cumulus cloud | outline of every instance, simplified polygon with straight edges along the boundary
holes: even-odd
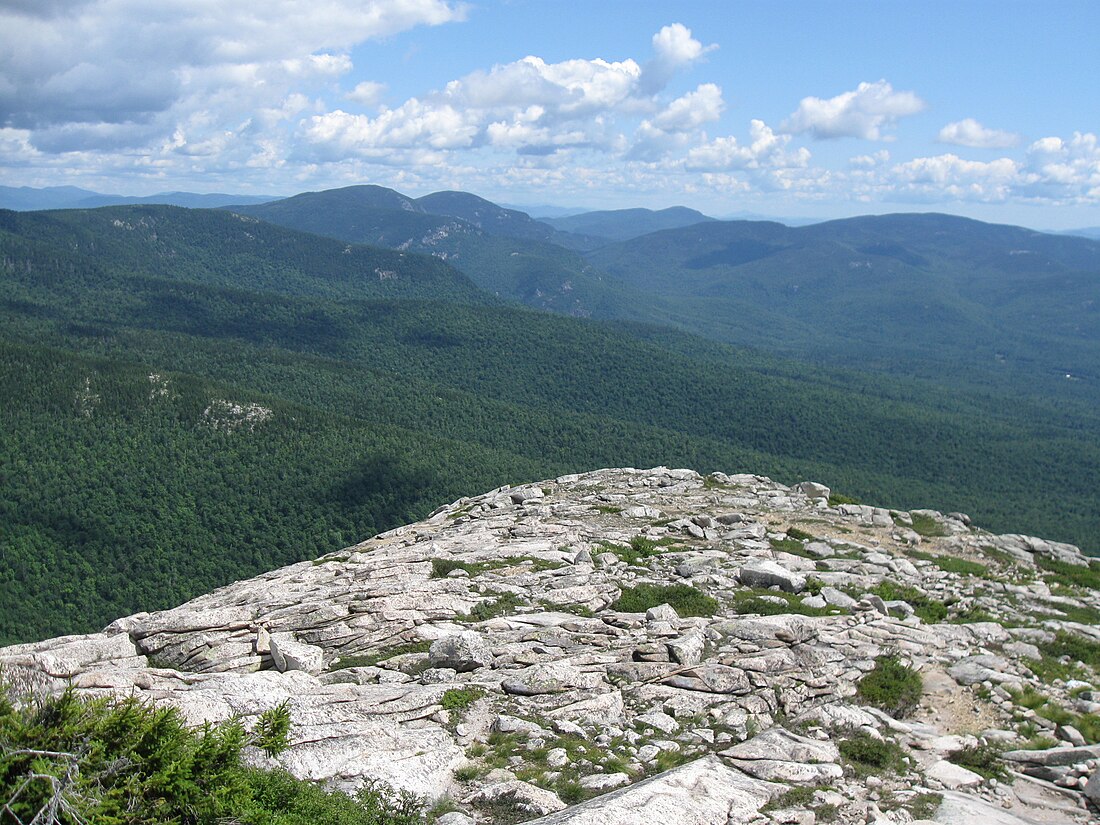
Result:
[[[655,55],[645,66],[643,81],[643,88],[648,93],[660,92],[677,71],[687,67],[699,60],[706,54],[718,48],[717,43],[706,46],[694,38],[690,29],[679,22],[662,27],[652,38],[652,44]]]
[[[900,118],[918,113],[926,107],[924,103],[914,92],[896,91],[885,79],[873,83],[861,82],[855,90],[846,92],[829,99],[806,97],[800,103],[798,109],[781,125],[784,130],[794,133],[810,133],[817,139],[853,137],[876,141],[890,139],[883,131],[894,126]]]
[[[454,79],[441,89],[370,118],[338,112],[315,116],[301,134],[319,156],[333,157],[344,151],[368,157],[382,147],[407,147],[418,141],[443,149],[490,146],[530,157],[548,156],[567,148],[588,148],[610,153],[623,152],[629,142],[616,125],[619,118],[654,114],[639,127],[634,156],[654,159],[685,141],[666,133],[688,132],[719,117],[724,106],[720,87],[709,82],[661,107],[658,93],[672,71],[692,64],[709,50],[679,23],[662,28],[653,38],[654,58],[643,68],[635,59],[570,59],[552,63],[534,55]],[[664,79],[655,87],[655,72]]]
[[[653,118],[652,125],[664,131],[688,131],[699,127],[706,123],[718,120],[725,106],[723,101],[721,88],[712,83],[698,85],[696,90],[674,100],[661,112]]]
[[[1069,140],[1056,137],[1046,137],[1032,143],[1027,149],[1026,177],[1021,187],[1022,192],[1035,198],[1100,203],[1100,140],[1095,133],[1075,132]]]
[[[250,104],[268,105],[291,92],[287,80],[332,79],[352,68],[347,52],[353,45],[420,25],[433,25],[464,19],[466,6],[444,0],[319,0],[306,4],[289,0],[238,0],[232,4],[207,0],[167,0],[151,5],[143,0],[85,0],[81,3],[7,3],[0,11],[0,106],[0,126],[32,129],[32,141],[39,139],[34,130],[73,129],[75,124],[158,124],[170,135],[175,125],[161,115],[200,108],[219,97],[235,100],[234,118]]]
[[[773,169],[805,167],[810,160],[810,153],[804,146],[790,153],[786,148],[791,139],[790,135],[777,134],[762,121],[753,119],[750,124],[750,143],[742,144],[733,136],[721,137],[690,150],[687,154],[684,167],[690,170],[714,172],[735,169],[753,169],[768,168]]]
[[[347,99],[365,106],[374,106],[379,104],[386,89],[386,85],[382,83],[371,81],[364,81],[357,84],[350,92],[345,95]]]
[[[946,125],[940,130],[938,137],[939,142],[974,148],[989,148],[1000,149],[1007,148],[1017,145],[1019,141],[1019,136],[1010,132],[986,128],[974,119],[968,118],[961,121],[953,122]]]

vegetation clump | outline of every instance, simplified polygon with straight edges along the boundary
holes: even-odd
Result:
[[[947,531],[943,524],[933,517],[929,515],[920,513],[910,513],[912,524],[911,529],[919,535],[923,537],[941,537],[947,535]]]
[[[949,761],[980,775],[986,779],[996,779],[1001,781],[1009,779],[1009,774],[1001,759],[1002,750],[987,744],[967,747],[948,756]]]
[[[948,609],[945,603],[930,597],[916,588],[908,585],[902,585],[889,581],[883,581],[867,591],[887,601],[904,601],[914,608],[915,613],[923,622],[933,624],[943,622],[948,616]]]
[[[604,544],[605,551],[613,553],[628,565],[635,566],[641,565],[647,560],[659,556],[669,548],[677,545],[676,540],[670,537],[655,540],[639,535],[631,539],[629,545]]]
[[[666,586],[642,583],[636,586],[622,588],[620,596],[611,606],[612,610],[631,613],[639,613],[666,603],[675,609],[680,617],[710,617],[718,610],[719,604],[716,599],[689,585],[678,584]]]
[[[883,655],[876,660],[874,669],[861,678],[857,685],[857,693],[866,702],[897,717],[905,717],[916,708],[920,701],[923,685],[921,676],[918,672],[902,663],[896,655]]]
[[[448,689],[443,695],[441,699],[441,704],[444,710],[464,710],[474,703],[478,699],[484,696],[484,691],[476,687],[469,687],[467,688],[456,688]]]
[[[873,736],[869,733],[859,731],[839,741],[838,746],[841,755],[849,764],[857,776],[865,776],[888,771],[896,773],[902,768],[903,750],[895,742]]]
[[[238,721],[190,729],[176,709],[149,706],[134,698],[85,700],[69,690],[57,697],[12,701],[0,684],[0,801],[6,822],[47,821],[67,825],[84,822],[127,824],[235,822],[245,825],[425,825],[423,801],[379,783],[369,783],[355,796],[327,791],[284,772],[247,767],[241,759],[244,748],[252,744],[274,755],[286,748],[291,719],[285,703],[265,713],[250,734]]]

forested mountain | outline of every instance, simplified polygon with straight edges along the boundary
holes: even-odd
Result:
[[[655,233],[595,251],[588,257],[598,268],[654,300],[676,324],[733,343],[748,343],[788,355],[902,374],[918,374],[958,387],[982,385],[1025,392],[1061,392],[1068,379],[1086,385],[1068,389],[1069,395],[1100,397],[1100,304],[1100,243],[943,215],[906,214],[856,218],[796,228],[765,222],[714,222]]]
[[[640,208],[596,211],[558,218],[542,218],[541,222],[561,231],[603,238],[609,241],[623,241],[658,231],[683,227],[715,220],[697,211],[684,207],[672,207],[660,210],[653,210]]]
[[[0,532],[6,564],[0,582],[0,641],[91,629],[122,613],[165,606],[231,580],[338,547],[419,515],[467,491],[606,465],[677,465],[817,478],[846,493],[894,504],[966,508],[987,527],[1043,533],[1095,547],[1100,528],[1092,469],[1100,463],[1100,419],[1091,408],[941,392],[934,386],[807,367],[651,326],[576,320],[498,304],[437,258],[349,245],[218,212],[155,207],[123,207],[89,211],[0,215],[2,410]]]
[[[481,287],[505,299],[564,314],[655,323],[730,343],[762,348],[786,357],[902,376],[916,375],[951,388],[1100,400],[1100,328],[1096,298],[1100,283],[1100,242],[934,214],[905,214],[847,219],[796,227],[765,221],[702,221],[595,247],[592,237],[559,232],[555,239],[572,238],[582,254],[524,236],[530,221],[466,193],[439,193],[415,200],[379,187],[349,187],[240,209],[266,220],[351,241],[426,252],[451,262]],[[647,220],[693,220],[703,216],[690,210],[590,212],[589,223],[566,224],[592,232],[624,232],[638,213]],[[490,235],[464,219],[421,213],[424,203],[480,220],[502,234]]]
[[[635,317],[623,308],[631,305],[621,286],[605,283],[600,274],[578,253],[546,240],[564,235],[514,210],[505,210],[470,194],[445,192],[415,200],[378,186],[356,186],[318,192],[311,192],[257,206],[232,207],[234,211],[284,226],[356,243],[364,243],[429,254],[447,261],[492,294],[538,308],[574,316]],[[586,240],[575,235],[579,247],[590,247]]]
[[[133,206],[85,210],[21,213],[0,210],[0,226],[9,270],[13,269],[30,290],[57,290],[66,298],[80,298],[67,291],[67,278],[79,279],[91,289],[106,289],[142,276],[175,282],[254,290],[284,295],[341,298],[395,298],[444,299],[482,302],[490,299],[462,275],[439,260],[324,239],[228,212],[160,206]]]

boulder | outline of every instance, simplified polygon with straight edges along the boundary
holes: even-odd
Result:
[[[800,573],[789,570],[770,560],[752,561],[740,568],[739,577],[741,583],[748,587],[765,588],[776,586],[788,593],[800,593],[806,588],[806,576]]]
[[[939,782],[945,787],[952,790],[963,788],[975,787],[981,784],[984,780],[982,776],[963,767],[945,760],[941,760],[934,763],[924,771],[926,776]]]
[[[268,642],[271,657],[279,671],[299,670],[314,675],[321,674],[323,667],[323,649],[317,646],[299,642],[290,633],[275,633],[270,635]]]
[[[470,672],[491,664],[494,657],[491,649],[481,634],[473,631],[463,631],[439,639],[432,643],[429,649],[429,662],[432,668],[450,668],[460,673]]]

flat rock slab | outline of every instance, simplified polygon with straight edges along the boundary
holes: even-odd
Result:
[[[772,797],[788,789],[784,786],[752,778],[711,756],[690,763],[552,815],[532,821],[529,825],[638,825],[642,823],[660,823],[664,825],[706,825],[747,823],[757,819],[760,809]]]

